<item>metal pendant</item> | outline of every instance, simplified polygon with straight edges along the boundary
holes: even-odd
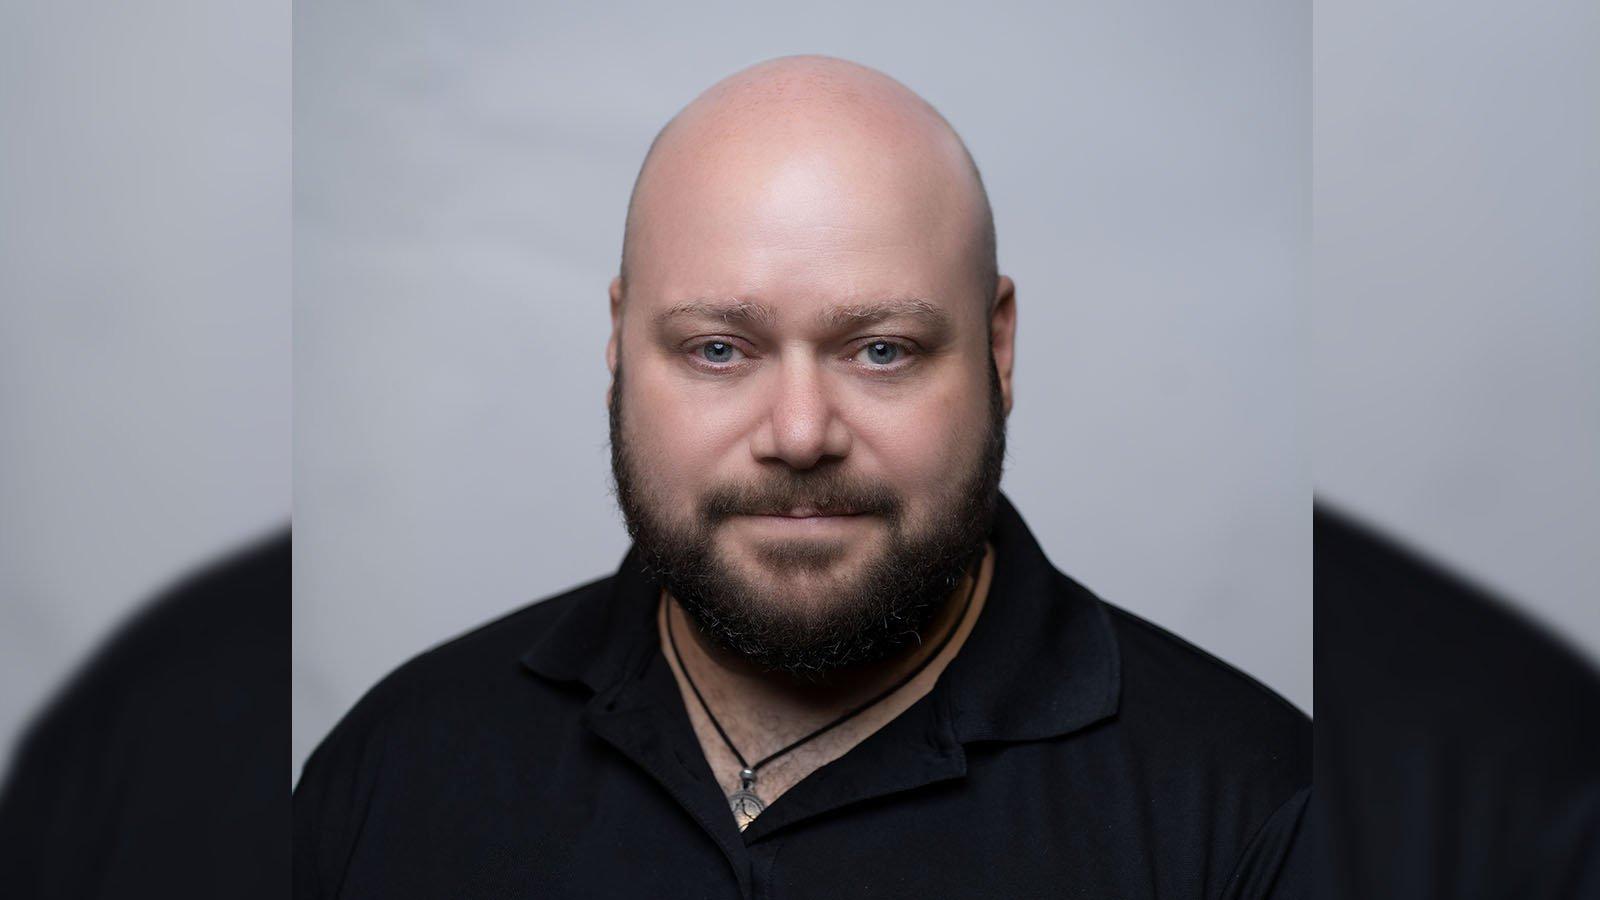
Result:
[[[756,777],[753,770],[746,768],[740,771],[741,788],[728,795],[729,804],[741,833],[764,810],[765,804],[753,790]]]

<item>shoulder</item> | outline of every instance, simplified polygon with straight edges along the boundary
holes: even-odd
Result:
[[[342,863],[357,837],[399,797],[450,792],[460,772],[478,766],[484,758],[526,760],[528,748],[541,746],[554,729],[575,723],[582,706],[523,668],[521,658],[531,645],[556,632],[564,619],[594,608],[609,594],[614,575],[592,581],[522,607],[418,654],[386,675],[353,705],[308,757],[293,793],[293,838],[296,856],[295,877],[299,889],[310,897],[327,884],[338,884]]]
[[[202,668],[215,667],[212,677],[221,674],[223,666],[247,651],[251,665],[279,658],[289,632],[292,559],[290,533],[286,529],[276,530],[189,573],[161,591],[157,597],[127,619],[97,651],[90,666],[81,672],[83,680],[113,683],[125,691],[128,684],[191,675]]]
[[[1239,848],[1285,807],[1299,807],[1312,781],[1312,729],[1310,719],[1294,705],[1252,677],[1174,633],[1100,597],[1057,570],[1067,590],[1079,592],[1099,608],[1116,648],[1119,687],[1115,713],[1099,730],[1095,746],[1119,758],[1135,760],[1144,788],[1166,796],[1199,821],[1228,832],[1220,844]]]
[[[264,776],[279,764],[276,747],[290,721],[282,701],[289,679],[287,648],[290,640],[290,536],[286,528],[177,580],[117,627],[31,723],[15,746],[13,764],[0,793],[0,843],[15,853],[0,853],[0,879],[22,886],[15,895],[31,895],[27,885],[48,875],[64,894],[144,895],[160,874],[165,896],[216,895],[209,873],[231,866],[267,870],[284,862],[271,849],[281,837],[266,826],[282,803],[281,782]],[[241,888],[245,896],[272,896],[280,885],[269,879]],[[125,834],[105,826],[122,821],[162,824]],[[130,853],[144,864],[134,869],[111,864]],[[196,857],[212,860],[221,868],[195,868]]]
[[[1205,866],[1221,878],[1209,893],[1227,897],[1256,896],[1263,886],[1292,877],[1294,853],[1312,784],[1313,740],[1311,721],[1301,710],[1249,675],[1173,633],[1113,604],[1100,601],[1116,638],[1120,660],[1121,688],[1114,729],[1119,745],[1130,749],[1153,784],[1150,789],[1170,801],[1164,806],[1170,820],[1208,829],[1212,856]]]
[[[280,723],[256,704],[284,686],[284,650],[290,638],[290,535],[283,528],[178,579],[116,627],[30,725],[21,745],[51,747],[63,736],[97,731],[102,736],[93,743],[103,748],[109,726],[118,725],[117,738],[146,740],[161,733],[149,727],[152,716],[171,720],[164,723],[197,738],[250,724],[256,733]]]
[[[1174,756],[1219,771],[1262,776],[1272,772],[1285,789],[1310,783],[1312,728],[1309,716],[1261,682],[1179,636],[1123,608],[1101,600],[1118,643],[1122,684],[1117,716],[1123,726],[1156,742]]]
[[[1471,861],[1496,858],[1494,867],[1474,869],[1487,894],[1530,895],[1545,877],[1581,878],[1583,867],[1550,866],[1547,861],[1584,859],[1578,849],[1600,818],[1600,675],[1578,649],[1506,600],[1346,512],[1318,499],[1314,514],[1317,655],[1319,682],[1318,706],[1324,723],[1317,761],[1320,799],[1314,806],[1322,854],[1337,840],[1349,864],[1351,885],[1380,883],[1414,875],[1434,857],[1458,860],[1458,874]]]
[[[1528,705],[1532,698],[1556,697],[1594,709],[1600,698],[1600,680],[1594,667],[1574,645],[1514,605],[1458,575],[1412,547],[1373,530],[1339,508],[1320,501],[1314,508],[1315,587],[1320,603],[1316,622],[1320,648],[1344,683],[1360,689],[1342,693],[1361,697],[1364,704],[1376,701],[1400,704],[1406,718],[1425,717],[1429,727],[1449,725],[1464,732],[1482,729],[1488,715],[1523,721],[1534,718]],[[1543,723],[1563,728],[1576,710],[1567,709]],[[1400,696],[1379,697],[1382,687],[1399,683],[1408,687]],[[1420,695],[1432,695],[1426,710],[1408,701]]]
[[[298,815],[324,805],[327,796],[360,796],[387,778],[407,780],[453,756],[451,748],[476,738],[503,740],[507,722],[534,722],[545,728],[574,718],[582,706],[529,672],[521,660],[529,647],[558,632],[567,617],[585,615],[605,602],[615,576],[598,578],[521,607],[421,652],[389,672],[358,699],[308,755],[295,788]]]
[[[392,670],[359,699],[329,735],[329,739],[377,729],[399,716],[429,710],[466,709],[497,700],[502,692],[529,684],[520,657],[531,647],[550,634],[563,620],[601,602],[609,591],[615,576],[604,576],[528,604],[423,651]]]
[[[526,671],[522,658],[531,646],[560,633],[565,618],[587,616],[610,596],[614,577],[605,577],[527,605],[422,652],[391,671],[359,699],[309,755],[294,790],[293,818],[294,872],[298,894],[316,895],[326,886],[339,884],[350,849],[371,824],[404,820],[394,810],[427,795],[445,799],[457,793],[463,772],[474,772],[487,784],[497,779],[483,776],[483,765],[507,764],[539,770],[538,753],[549,753],[558,729],[576,726],[582,706],[556,687]]]

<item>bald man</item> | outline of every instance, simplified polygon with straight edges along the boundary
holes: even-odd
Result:
[[[993,217],[976,167],[958,135],[929,104],[883,73],[828,57],[789,57],[756,65],[713,86],[670,120],[645,155],[628,210],[620,274],[610,283],[609,406],[615,493],[633,543],[616,573],[521,610],[409,661],[366,695],[310,757],[294,799],[297,897],[555,897],[1293,897],[1305,892],[1296,837],[1309,786],[1309,721],[1261,685],[1168,633],[1105,602],[1052,566],[1000,485],[1012,391],[1017,302],[1012,280],[997,273]]]

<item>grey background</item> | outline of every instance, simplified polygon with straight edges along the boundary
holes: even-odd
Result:
[[[290,16],[286,5],[223,1],[187,4],[0,2],[0,744],[7,759],[18,731],[119,620],[181,573],[270,529],[290,516]]]
[[[990,4],[964,11],[919,3],[798,5],[755,12],[745,5],[687,4],[363,3],[303,3],[295,9],[295,766],[365,689],[411,655],[508,610],[614,571],[628,544],[608,489],[605,410],[606,285],[617,263],[627,193],[650,138],[672,113],[714,81],[754,61],[795,52],[828,52],[883,69],[935,103],[964,136],[985,175],[998,220],[1002,268],[1018,282],[1019,340],[1007,490],[1056,564],[1107,598],[1173,629],[1309,708],[1311,692],[1310,483],[1301,404],[1309,227],[1309,9],[1291,2]]]
[[[1524,3],[1360,0],[1319,6],[1316,19],[1315,264],[1313,455],[1317,491],[1391,530],[1414,547],[1508,598],[1590,653],[1600,652],[1600,207],[1600,4],[1579,0]]]

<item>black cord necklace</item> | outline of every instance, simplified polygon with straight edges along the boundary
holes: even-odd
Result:
[[[751,765],[733,743],[710,709],[683,662],[675,638],[670,607],[667,611],[667,631],[670,645],[679,668],[709,720],[742,767],[739,774],[741,787],[727,796],[741,832],[764,810],[765,804],[754,791],[758,771],[769,762],[791,751],[869,708],[904,686],[924,670],[942,652],[965,619],[974,595],[987,553],[986,547],[975,572],[961,613],[933,651],[920,663],[885,690],[850,710],[834,720]]]

